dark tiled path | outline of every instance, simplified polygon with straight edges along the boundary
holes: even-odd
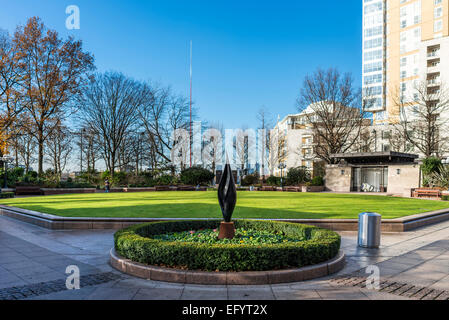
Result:
[[[108,253],[113,244],[113,230],[70,230],[52,231],[4,217],[0,217],[0,299],[11,297],[11,293],[20,289],[30,292],[29,299],[213,299],[363,299],[413,299],[418,297],[396,295],[393,290],[375,291],[356,286],[330,281],[334,278],[343,276],[358,277],[366,277],[365,268],[370,265],[380,266],[381,281],[402,283],[409,286],[420,287],[437,292],[449,290],[449,222],[433,225],[410,233],[384,234],[382,238],[382,247],[378,250],[359,249],[356,245],[356,232],[342,232],[342,247],[347,256],[347,265],[339,274],[327,278],[300,283],[260,286],[207,286],[172,284],[136,279],[113,270],[108,263]],[[66,277],[65,271],[68,264],[80,267],[82,288],[78,290],[63,290]],[[16,298],[23,298],[19,293]]]

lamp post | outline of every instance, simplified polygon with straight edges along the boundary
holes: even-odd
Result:
[[[15,159],[9,156],[4,156],[0,158],[0,159],[3,163],[4,167],[4,189],[8,189],[7,180],[7,165],[8,161],[13,161],[11,160]]]
[[[144,140],[145,132],[141,132],[140,135],[139,144],[140,154],[140,169],[142,173],[143,171],[143,140]],[[139,164],[137,164],[137,168],[139,165]]]
[[[83,135],[85,132],[85,128],[82,128],[80,132],[80,174],[82,174],[83,170]]]
[[[375,149],[374,152],[377,152],[377,132],[374,128],[373,132],[375,145]]]
[[[286,165],[283,161],[282,163],[280,163],[278,167],[281,171],[281,188],[283,188],[283,171],[286,167]]]

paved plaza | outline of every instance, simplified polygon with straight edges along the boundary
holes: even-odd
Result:
[[[356,248],[357,234],[354,232],[340,232],[347,263],[344,269],[335,275],[317,280],[290,284],[255,286],[208,286],[173,284],[137,279],[113,270],[108,263],[109,251],[113,245],[113,230],[70,230],[52,231],[5,217],[0,218],[0,299],[74,299],[103,300],[107,299],[142,300],[150,299],[189,300],[242,300],[246,299],[257,300],[289,299],[308,300],[340,300],[431,299],[444,300],[449,299],[449,222],[442,223],[422,228],[412,232],[383,234],[382,239],[382,247],[378,250]],[[81,276],[81,290],[67,290],[65,285],[67,276],[65,272],[68,265],[75,265],[79,267]],[[369,289],[365,288],[366,266],[377,265],[380,271],[380,290]]]

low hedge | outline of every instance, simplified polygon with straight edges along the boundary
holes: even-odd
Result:
[[[264,245],[211,244],[201,243],[170,242],[153,239],[153,235],[191,230],[218,228],[221,221],[217,220],[203,220],[197,221],[159,222],[136,225],[116,232],[114,236],[115,249],[118,254],[133,261],[151,265],[156,265],[193,270],[218,271],[260,271],[296,268],[320,263],[334,258],[339,252],[341,240],[340,236],[335,232],[311,226],[292,223],[270,221],[242,220],[235,221],[236,228],[251,228],[257,230],[280,232],[291,238],[308,239],[300,242]]]
[[[10,198],[14,198],[15,196],[16,195],[12,192],[4,192],[0,193],[0,199]]]

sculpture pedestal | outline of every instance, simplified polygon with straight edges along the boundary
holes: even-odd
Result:
[[[234,222],[221,222],[219,230],[219,234],[218,238],[221,240],[222,239],[233,239],[235,235],[235,229]]]

